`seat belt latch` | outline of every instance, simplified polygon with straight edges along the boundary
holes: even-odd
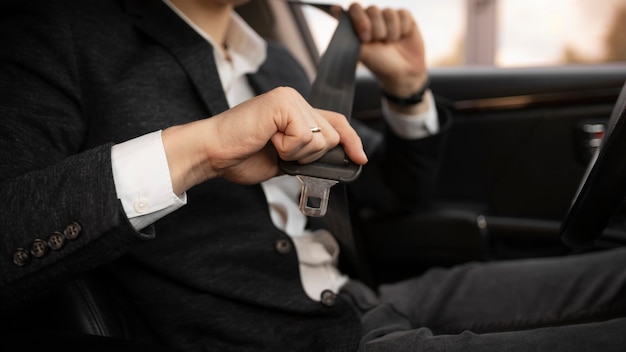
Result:
[[[361,171],[362,167],[352,162],[346,155],[342,147],[338,146],[328,152],[322,157],[313,163],[303,164],[293,161],[280,161],[281,169],[288,174],[296,176],[302,185],[300,201],[300,209],[302,213],[308,216],[320,217],[326,214],[329,196],[331,187],[340,182],[348,183],[357,179]]]

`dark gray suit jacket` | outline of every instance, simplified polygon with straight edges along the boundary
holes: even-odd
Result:
[[[171,346],[190,350],[209,345],[211,349],[332,350],[354,350],[359,338],[359,320],[347,300],[341,296],[332,308],[308,299],[300,284],[297,257],[289,237],[272,225],[263,191],[259,186],[240,186],[217,178],[188,191],[189,204],[143,231],[133,230],[116,196],[111,169],[110,150],[112,145],[155,130],[211,116],[228,108],[213,62],[211,47],[159,0],[122,0],[32,1],[5,4],[0,19],[0,200],[0,220],[2,243],[0,250],[0,304],[4,309],[46,292],[88,270],[104,267],[125,289],[155,331]],[[419,180],[431,180],[439,148],[439,136],[417,141],[401,140],[388,133],[384,148],[370,149],[371,156],[379,156],[385,173],[376,189],[400,189],[396,204],[410,205],[429,185]],[[309,87],[305,74],[294,59],[281,47],[270,42],[267,61],[258,73],[248,77],[258,94],[281,85],[292,86],[306,95]],[[379,133],[358,127],[363,135]],[[378,174],[372,165],[365,173]],[[393,170],[409,165],[402,173]],[[371,187],[358,182],[353,187]]]

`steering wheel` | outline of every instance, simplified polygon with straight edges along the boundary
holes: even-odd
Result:
[[[572,204],[561,226],[561,240],[571,248],[581,249],[592,245],[594,241],[600,237],[626,196],[626,84],[625,82],[614,107],[601,143],[588,167]]]

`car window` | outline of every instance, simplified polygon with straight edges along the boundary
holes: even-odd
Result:
[[[626,62],[626,2],[622,0],[523,0],[362,0],[363,5],[376,5],[380,7],[405,8],[410,10],[421,28],[426,45],[428,62],[431,67],[472,65],[488,65],[501,67],[542,66],[601,63],[618,61]],[[332,34],[336,21],[319,10],[305,6],[303,10],[319,52],[323,52]],[[335,3],[347,8],[353,0],[334,0]]]

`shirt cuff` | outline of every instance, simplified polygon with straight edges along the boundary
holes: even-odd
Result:
[[[402,138],[409,139],[420,139],[435,134],[439,131],[439,127],[438,116],[434,99],[430,89],[424,93],[424,101],[420,104],[428,104],[425,111],[416,115],[408,115],[399,113],[392,110],[385,99],[382,99],[382,104],[383,116],[394,133]]]
[[[187,203],[186,193],[180,196],[174,194],[171,183],[171,177],[161,137],[161,131],[156,131],[113,146],[111,153],[113,174],[117,195],[121,202],[125,212],[135,229],[140,230],[181,207]]]

